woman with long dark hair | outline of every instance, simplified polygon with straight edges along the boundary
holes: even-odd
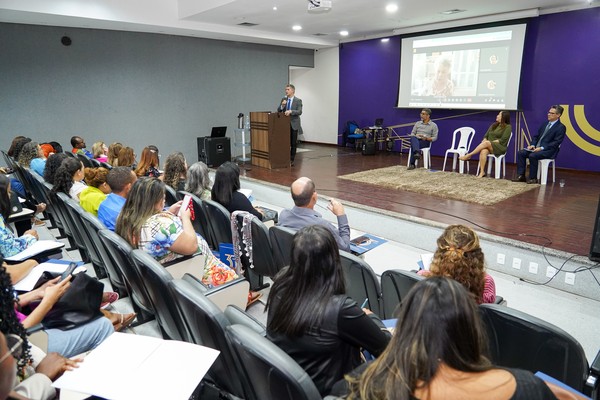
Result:
[[[213,185],[211,192],[212,200],[222,204],[231,214],[235,211],[246,211],[251,213],[262,221],[264,217],[260,209],[253,207],[251,203],[247,197],[238,190],[241,188],[239,176],[240,172],[239,167],[234,162],[226,162],[217,168]]]
[[[482,141],[475,149],[459,158],[459,159],[464,161],[469,160],[474,154],[481,153],[479,157],[479,165],[480,171],[478,177],[486,177],[485,169],[488,154],[492,154],[498,156],[506,153],[508,143],[512,130],[510,123],[510,111],[500,111],[496,117],[496,121],[488,129]]]
[[[166,263],[187,255],[193,255],[197,253],[204,255],[203,265],[199,265],[198,271],[204,283],[211,286],[215,286],[234,279],[238,277],[233,270],[222,263],[212,253],[207,242],[195,232],[191,222],[191,217],[189,209],[180,211],[181,202],[177,202],[165,211],[165,183],[156,178],[141,178],[134,183],[129,193],[117,220],[115,232],[125,239],[132,247],[142,249],[162,263]]]
[[[454,279],[460,283],[470,292],[477,303],[494,303],[496,299],[495,283],[492,277],[486,273],[484,255],[480,245],[478,235],[470,228],[463,225],[449,225],[437,240],[437,248],[434,254],[429,271],[419,271],[419,275],[430,276],[443,276]]]
[[[164,167],[164,171],[163,180],[165,184],[171,187],[176,191],[184,190],[187,173],[187,163],[182,152],[176,152],[169,155],[166,160]]]
[[[328,394],[334,383],[356,367],[361,364],[361,347],[376,356],[383,351],[389,340],[389,335],[378,317],[367,310],[360,308],[355,301],[345,294],[346,287],[337,244],[331,232],[325,227],[313,225],[299,230],[294,237],[290,266],[284,269],[275,277],[266,308],[268,312],[267,331],[268,337],[301,365],[312,379],[322,395]]]
[[[417,282],[403,301],[393,337],[386,350],[357,377],[348,377],[351,389],[349,399],[406,400],[418,399],[439,400],[469,400],[482,399],[511,400],[533,400],[556,399],[549,387],[541,380],[528,371],[494,367],[486,357],[487,342],[477,305],[463,286],[454,280],[442,277],[434,277]]]
[[[24,250],[38,240],[38,233],[34,230],[26,230],[22,236],[18,237],[13,233],[7,225],[7,222],[11,213],[10,192],[11,188],[11,181],[6,175],[0,174],[0,254],[4,257],[12,256]]]
[[[79,202],[79,194],[88,186],[82,181],[84,178],[84,166],[82,162],[75,158],[69,157],[63,161],[60,166],[56,171],[54,178],[54,185],[52,191],[55,192],[62,192],[68,195],[75,200]]]
[[[51,184],[54,184],[54,180],[56,172],[61,165],[63,160],[69,157],[66,153],[62,152],[63,153],[55,153],[50,155],[47,160],[43,175],[45,181]]]

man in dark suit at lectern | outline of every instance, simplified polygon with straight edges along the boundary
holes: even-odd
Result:
[[[277,109],[278,112],[283,112],[286,116],[290,116],[290,139],[291,147],[290,156],[291,164],[293,167],[295,158],[297,146],[298,134],[302,132],[300,117],[302,113],[302,99],[295,97],[295,86],[289,83],[285,88],[286,97],[282,99]]]
[[[539,160],[544,159],[554,159],[559,151],[559,147],[565,137],[566,131],[565,125],[560,122],[560,117],[564,109],[559,105],[554,105],[550,107],[547,115],[548,122],[543,124],[539,129],[537,135],[532,139],[531,144],[517,153],[517,176],[512,182],[527,182],[529,184],[535,184],[539,183],[537,177]],[[525,179],[526,159],[529,159],[530,166],[529,179]]]

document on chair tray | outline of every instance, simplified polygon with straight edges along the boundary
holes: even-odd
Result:
[[[154,399],[187,400],[219,355],[219,351],[190,343],[125,333],[113,333],[110,337],[86,356],[84,361],[75,370],[66,372],[63,376],[53,383],[54,387],[65,390],[94,395],[113,400],[128,399]]]
[[[34,243],[21,252],[13,256],[9,257],[5,257],[5,261],[23,261],[30,258],[49,250],[61,248],[65,246],[65,244],[59,241],[51,240],[39,240]]]
[[[44,271],[56,273],[61,273],[65,271],[69,265],[71,261],[67,260],[47,260],[49,261],[37,265],[30,271],[28,275],[14,285],[14,289],[17,291],[27,292],[32,290]],[[87,269],[83,266],[83,262],[77,262],[78,266],[73,273],[85,272]]]

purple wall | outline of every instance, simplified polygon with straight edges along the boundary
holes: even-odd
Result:
[[[546,112],[551,104],[567,105],[569,110],[561,119],[567,126],[567,136],[562,144],[557,167],[600,172],[600,111],[600,74],[598,70],[600,63],[600,7],[588,9],[542,16],[532,19],[528,24],[525,43],[520,91],[522,112],[530,133],[534,135],[540,125],[546,121]],[[415,109],[395,109],[399,76],[400,52],[400,36],[395,36],[385,43],[378,39],[340,45],[340,87],[339,132],[343,131],[346,120],[355,120],[361,125],[371,125],[375,118],[384,117],[384,126],[397,125],[417,121],[419,112]],[[434,155],[443,156],[446,149],[450,147],[454,129],[463,126],[471,126],[476,129],[475,143],[479,142],[486,130],[495,119],[496,111],[479,112],[466,110],[452,110],[434,109],[432,117],[440,128],[440,137],[431,149]],[[514,162],[514,138],[507,155],[507,161]],[[410,134],[410,127],[400,129],[401,134]],[[511,113],[512,126],[516,125],[516,113]],[[437,120],[446,117],[452,118]]]

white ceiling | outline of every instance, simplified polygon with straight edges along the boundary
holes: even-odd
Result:
[[[0,0],[0,21],[5,22],[161,33],[305,48],[319,48],[336,46],[341,42],[384,36],[400,33],[419,31],[514,19],[525,15],[529,16],[599,6],[598,0],[493,0],[455,0],[451,2],[441,0],[332,0],[332,8],[329,12],[317,14],[308,13],[308,0],[32,0]],[[399,9],[394,13],[387,13],[385,7],[389,4],[396,4]],[[449,16],[441,13],[451,9],[466,10]],[[340,30],[347,30],[350,35],[344,38],[339,35]],[[302,30],[298,32],[292,31],[291,26],[302,25]],[[238,26],[242,23],[258,24],[252,27]]]

